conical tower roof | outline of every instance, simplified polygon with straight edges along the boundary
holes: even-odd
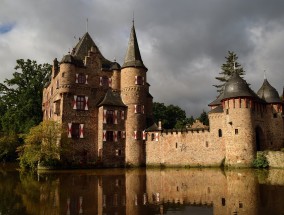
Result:
[[[265,100],[268,103],[282,103],[282,102],[276,89],[270,85],[266,78],[265,79],[261,87],[258,91],[257,94],[260,98]]]
[[[147,69],[143,63],[141,56],[137,39],[135,29],[134,22],[133,20],[132,30],[131,28],[130,38],[128,43],[128,47],[125,58],[124,63],[122,66],[122,68],[131,67],[141,67]]]

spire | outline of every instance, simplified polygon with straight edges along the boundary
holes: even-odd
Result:
[[[128,47],[125,58],[122,68],[131,67],[141,67],[147,69],[144,65],[141,57],[140,52],[136,35],[134,23],[134,19],[133,18],[133,23],[130,35],[130,38],[128,43]]]

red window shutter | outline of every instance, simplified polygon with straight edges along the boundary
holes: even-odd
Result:
[[[144,131],[143,130],[142,137],[143,135],[143,140],[146,140],[146,135],[148,134]]]
[[[114,131],[114,142],[117,142],[118,140],[118,131]]]
[[[126,132],[124,131],[122,131],[122,138],[125,139],[126,137]]]
[[[72,123],[68,123],[68,138],[71,138],[72,136]]]
[[[73,109],[77,109],[77,103],[76,105],[77,99],[77,95],[74,95],[73,105]]]
[[[100,77],[100,86],[103,86],[103,77]]]
[[[75,83],[78,83],[78,78],[79,74],[77,72],[76,75],[76,79]]]
[[[112,85],[112,80],[113,79],[109,78],[109,87],[113,86]]]
[[[137,105],[134,105],[134,113],[137,113]]]
[[[86,77],[85,82],[85,84],[88,84],[88,75],[84,76]]]
[[[124,120],[125,119],[125,115],[124,111],[121,111],[121,120]]]
[[[106,116],[107,110],[103,110],[103,123],[106,124],[106,119],[107,117]]]
[[[117,118],[118,114],[118,111],[116,109],[114,112],[114,124],[118,124],[118,119],[117,121],[118,116]]]
[[[137,131],[134,131],[134,139],[137,140]]]
[[[88,110],[88,96],[85,96],[85,110]]]
[[[146,78],[142,77],[142,84],[145,85],[145,79]]]
[[[155,133],[155,140],[158,141],[159,141],[159,133]]]
[[[103,130],[103,141],[106,141],[106,130]]]
[[[135,76],[135,84],[138,85],[138,76]]]
[[[80,138],[84,138],[84,124],[80,124],[79,126],[79,130]]]

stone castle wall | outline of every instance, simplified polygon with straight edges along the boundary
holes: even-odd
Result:
[[[204,129],[198,130],[175,131],[163,132],[148,132],[147,136],[146,147],[146,164],[150,166],[160,166],[158,165],[167,166],[220,166],[224,160],[225,156],[225,149],[224,145],[222,141],[211,141],[217,138],[208,131]]]

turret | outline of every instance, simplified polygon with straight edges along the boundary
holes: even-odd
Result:
[[[221,136],[223,135],[226,151],[226,156],[225,165],[230,166],[236,166],[243,167],[251,165],[256,153],[255,146],[255,135],[254,122],[252,112],[256,103],[257,103],[259,99],[255,93],[251,90],[245,80],[243,80],[235,71],[231,78],[229,79],[224,88],[224,93],[223,97],[221,101],[223,108],[224,120],[223,133],[221,130]]]
[[[126,128],[126,164],[132,166],[139,166],[145,164],[145,147],[144,142],[142,138],[142,133],[146,128],[146,120],[145,107],[147,103],[147,96],[148,94],[146,82],[146,75],[147,69],[144,65],[141,56],[137,40],[134,24],[134,22],[131,30],[130,37],[124,63],[121,70],[121,93],[122,99],[124,103],[128,108]]]

